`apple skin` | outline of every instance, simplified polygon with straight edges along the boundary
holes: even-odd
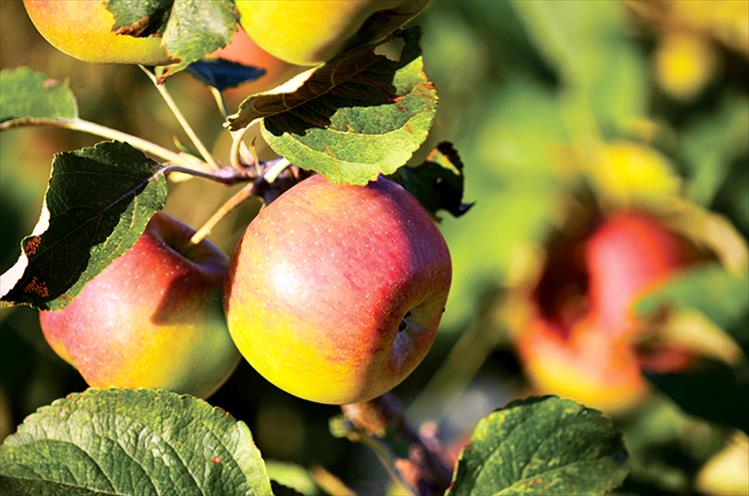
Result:
[[[451,279],[451,264],[447,245],[429,215],[405,189],[383,177],[367,186],[333,185],[318,174],[300,182],[263,210],[250,224],[233,255],[224,299],[229,329],[239,350],[253,367],[270,382],[293,395],[318,403],[343,404],[369,400],[392,389],[410,374],[430,349],[445,305]]]
[[[367,42],[381,39],[421,12],[430,0],[307,0],[303,1],[289,0],[237,0],[236,4],[241,16],[240,22],[250,37],[261,47],[275,56],[290,63],[307,66],[316,65],[330,59],[347,48]],[[364,22],[374,15],[378,16],[370,22]]]
[[[87,62],[100,63],[113,63],[140,64],[152,66],[173,62],[161,46],[161,37],[146,37],[138,38],[126,35],[118,35],[112,32],[115,19],[102,0],[82,0],[72,1],[50,0],[24,0],[24,5],[31,20],[38,31],[51,45],[70,56]]]
[[[79,371],[89,385],[96,387],[140,387],[161,388],[207,398],[227,379],[239,361],[239,355],[229,335],[222,309],[222,290],[228,264],[226,256],[214,245],[206,240],[197,245],[190,244],[189,239],[195,231],[166,214],[157,213],[152,218],[143,234],[130,249],[89,282],[70,304],[60,310],[40,312],[40,321],[44,336],[55,352]]]
[[[590,312],[595,316],[597,326],[615,335],[635,332],[638,324],[631,308],[638,298],[690,263],[694,258],[693,251],[686,241],[664,227],[660,221],[645,213],[636,211],[621,211],[610,215],[586,242],[585,257],[588,274]]]
[[[609,215],[585,238],[574,240],[551,257],[547,270],[531,298],[532,318],[517,336],[516,347],[529,379],[540,392],[557,394],[605,411],[614,413],[628,410],[641,402],[648,393],[647,383],[641,376],[641,369],[679,370],[689,366],[691,357],[676,350],[662,349],[643,357],[635,348],[634,342],[643,325],[633,313],[632,307],[638,298],[694,260],[694,252],[687,242],[669,230],[656,218],[646,213],[632,210],[620,210]]]

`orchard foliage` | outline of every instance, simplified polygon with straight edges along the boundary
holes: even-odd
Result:
[[[3,193],[0,210],[25,213],[7,223],[16,252],[3,258],[0,305],[33,309],[32,324],[22,309],[0,309],[0,343],[53,361],[51,349],[79,371],[85,382],[36,388],[18,371],[29,356],[0,350],[0,426],[0,495],[277,494],[541,494],[729,494],[749,481],[732,467],[749,460],[749,337],[744,329],[749,310],[747,183],[736,173],[749,155],[748,91],[738,81],[747,73],[746,14],[729,0],[693,3],[700,16],[674,2],[431,2],[427,0],[120,0],[73,2],[23,0],[42,56],[0,70]],[[383,467],[365,469],[378,479],[376,490],[356,478],[355,451],[337,437],[369,447]],[[46,190],[28,191],[24,161],[42,154],[51,165]],[[301,443],[292,437],[309,411],[327,432]],[[19,397],[13,434],[5,424],[7,390]],[[53,127],[95,137],[102,142],[62,141]],[[196,230],[178,222],[164,211],[201,224]],[[38,312],[46,342],[33,336]],[[122,79],[130,70],[150,87]],[[85,74],[94,75],[96,85],[77,86]],[[40,200],[14,211],[17,198]],[[39,147],[18,144],[26,132]],[[51,47],[91,65],[72,63]],[[14,30],[4,22],[0,42]],[[340,406],[339,414],[312,401]]]

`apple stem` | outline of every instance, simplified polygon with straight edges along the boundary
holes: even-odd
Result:
[[[272,184],[285,169],[292,164],[285,158],[281,157],[274,162],[265,172],[262,177],[267,183]]]
[[[435,436],[426,436],[416,430],[408,424],[403,406],[393,395],[389,393],[369,401],[341,406],[344,417],[368,436],[380,438],[384,437],[389,427],[408,447],[408,458],[395,459],[395,466],[402,477],[411,487],[415,488],[417,494],[442,494],[448,488],[451,478],[451,472],[444,462],[443,449]]]
[[[126,142],[135,148],[152,155],[171,164],[176,164],[195,171],[195,167],[206,166],[204,162],[191,156],[179,154],[161,146],[136,136],[89,121],[78,118],[24,118],[8,120],[0,124],[0,131],[21,127],[36,127],[47,126],[78,131],[104,138]]]
[[[254,194],[256,186],[256,182],[251,182],[243,187],[233,195],[217,210],[213,214],[194,234],[189,241],[196,245],[200,243],[225,216],[243,202]]]
[[[229,131],[232,138],[232,144],[230,152],[230,162],[233,167],[238,170],[243,170],[250,166],[258,166],[259,162],[256,156],[252,153],[244,142],[243,138],[249,127],[246,127],[236,131]]]
[[[144,66],[138,65],[152,82],[164,101],[170,109],[183,129],[208,165],[213,169],[218,169],[220,168],[210,153],[190,125],[180,110],[168,91],[165,84],[160,84],[154,74]]]

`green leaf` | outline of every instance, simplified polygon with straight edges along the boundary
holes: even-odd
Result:
[[[275,495],[280,496],[280,493],[292,495],[315,496],[321,493],[320,492],[312,477],[304,467],[291,463],[269,460],[266,463],[266,468],[273,485]],[[277,486],[283,489],[276,490]]]
[[[112,13],[116,23],[112,27],[113,31],[122,34],[141,37],[155,34],[162,35],[174,0],[141,0],[137,1],[127,0],[109,0],[106,5],[108,10]]]
[[[749,383],[746,370],[738,371],[723,363],[706,359],[682,372],[655,374],[646,374],[650,382],[669,397],[687,413],[721,424],[742,429],[745,433],[749,433]]]
[[[38,223],[30,235],[21,241],[21,254],[17,263],[0,276],[0,300],[13,303],[28,304],[41,309],[57,309],[64,306],[94,277],[135,243],[153,214],[162,208],[166,200],[166,182],[159,165],[128,144],[119,142],[105,142],[95,146],[55,155],[50,181]]]
[[[622,482],[628,473],[627,454],[620,431],[598,411],[586,408],[572,401],[549,396],[513,402],[481,420],[474,431],[469,444],[460,454],[448,496],[466,495],[577,494],[591,495],[607,493]]]
[[[0,448],[0,494],[37,496],[102,495],[122,495],[145,496],[167,494],[194,495],[271,495],[270,483],[260,454],[246,425],[200,399],[166,391],[142,389],[89,390],[56,401],[26,418],[16,433],[8,437]]]
[[[425,162],[417,167],[403,167],[399,169],[397,179],[422,205],[428,211],[434,215],[440,210],[445,209],[455,217],[459,217],[466,213],[474,204],[463,202],[464,185],[463,164],[452,144],[443,141],[430,154]]]
[[[568,110],[572,115],[567,118],[587,126],[588,113],[591,108],[602,122],[620,129],[633,119],[644,115],[648,102],[648,83],[647,64],[642,54],[628,38],[626,10],[621,2],[563,2],[548,0],[527,1],[523,0],[513,0],[511,4],[523,23],[525,29],[548,64],[555,69],[567,86],[573,90],[573,108]]]
[[[52,79],[41,73],[34,72],[27,67],[21,67],[14,69],[5,69],[0,72],[0,122],[17,119],[38,118],[76,118],[78,114],[77,102],[70,88],[67,80],[62,82]]]
[[[225,46],[231,42],[233,35],[237,28],[238,17],[232,0],[174,0],[168,23],[164,32],[163,45],[169,54],[178,58],[180,62],[169,66],[164,74],[160,76],[162,80],[184,69],[192,63],[202,59],[205,55]]]
[[[697,120],[687,126],[679,136],[679,150],[682,155],[690,177],[687,194],[691,198],[703,205],[710,205],[718,191],[730,172],[731,164],[749,149],[749,100],[736,94],[728,94],[714,113],[702,116]],[[736,181],[740,184],[746,184],[746,181]]]
[[[319,172],[334,183],[364,184],[382,174],[390,174],[406,163],[416,149],[425,141],[436,110],[437,96],[433,86],[424,73],[417,27],[398,33],[390,42],[392,46],[401,41],[403,45],[397,56],[379,54],[381,48],[369,46],[345,53],[307,72],[296,81],[306,77],[298,88],[283,93],[276,90],[251,96],[242,103],[237,114],[229,118],[232,130],[244,128],[256,119],[262,118],[262,136],[273,150],[301,168]]]

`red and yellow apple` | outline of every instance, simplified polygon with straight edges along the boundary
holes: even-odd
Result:
[[[588,290],[590,310],[598,327],[616,335],[634,331],[637,325],[632,308],[638,298],[690,263],[693,258],[693,252],[685,240],[666,228],[660,221],[649,215],[635,211],[622,211],[609,216],[587,241],[585,248],[585,259],[588,275]]]
[[[207,239],[198,244],[191,244],[192,229],[166,214],[156,213],[142,235],[131,248],[88,283],[72,302],[60,310],[40,312],[40,321],[44,336],[55,352],[79,371],[89,385],[97,387],[143,387],[162,388],[206,398],[223,383],[238,363],[239,355],[229,335],[222,309],[222,291],[228,265],[227,257]]]
[[[102,63],[118,63],[152,65],[162,65],[172,61],[161,45],[161,37],[152,36],[146,37],[135,37],[113,32],[115,20],[111,12],[107,9],[105,0],[24,0],[24,6],[35,27],[44,38],[57,49],[73,57],[87,62]]]
[[[451,279],[451,263],[446,243],[426,211],[408,192],[394,182],[383,178],[366,186],[334,185],[318,174],[300,182],[264,209],[250,224],[233,254],[225,295],[225,308],[230,332],[241,353],[257,371],[276,386],[296,396],[321,403],[341,404],[365,401],[387,392],[412,372],[430,348],[444,308]]]
[[[634,341],[644,324],[634,314],[632,308],[637,299],[692,261],[693,251],[684,240],[669,230],[655,217],[641,212],[625,210],[608,215],[597,228],[581,239],[574,239],[552,256],[546,269],[531,297],[532,318],[517,335],[517,350],[530,380],[539,391],[571,398],[590,406],[611,412],[626,410],[640,402],[649,389],[641,374],[641,367],[665,369],[684,368],[689,362],[690,356],[676,349],[658,349],[643,357],[636,349]]]
[[[545,393],[551,393],[578,401],[588,406],[610,412],[625,410],[635,405],[644,397],[648,389],[645,381],[641,376],[638,359],[633,348],[627,342],[612,337],[588,320],[584,320],[572,329],[565,329],[553,322],[539,318],[520,334],[517,341],[517,348],[526,372],[536,388]]]
[[[423,10],[430,0],[237,0],[236,4],[241,16],[240,22],[250,37],[261,47],[275,56],[292,64],[311,66],[326,61],[348,48],[371,41],[377,41],[404,24]]]

